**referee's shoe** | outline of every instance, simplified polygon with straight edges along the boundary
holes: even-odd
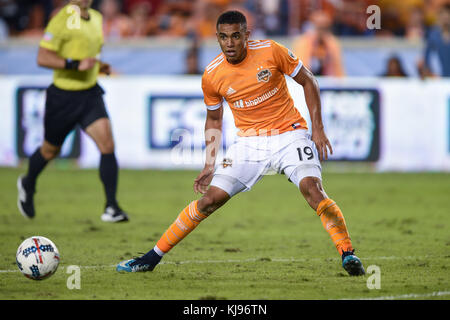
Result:
[[[128,215],[117,205],[107,205],[104,212],[101,217],[101,220],[105,222],[124,222],[129,220]]]
[[[30,219],[34,218],[35,214],[34,203],[33,196],[34,198],[34,190],[28,190],[24,187],[23,182],[23,176],[19,176],[18,181],[17,179],[18,197],[18,202],[17,202],[19,210],[24,217]]]

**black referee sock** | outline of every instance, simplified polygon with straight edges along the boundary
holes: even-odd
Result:
[[[115,156],[115,152],[110,154],[103,154],[101,155],[99,171],[101,180],[104,186],[105,194],[106,196],[107,206],[117,206],[116,195],[117,186],[118,178],[118,164]]]
[[[34,192],[38,175],[40,174],[47,164],[48,162],[42,155],[40,151],[40,146],[31,156],[29,159],[29,163],[28,170],[27,174],[23,180],[23,185],[25,189],[25,190]]]

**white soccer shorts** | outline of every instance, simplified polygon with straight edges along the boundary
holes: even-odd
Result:
[[[247,191],[265,175],[278,173],[283,174],[295,185],[299,187],[300,182],[304,177],[311,176],[321,179],[321,167],[317,150],[309,135],[306,130],[300,129],[286,132],[279,135],[267,136],[238,137],[235,142],[228,149],[222,163],[218,164],[215,170],[211,186],[215,186],[220,188],[232,196],[240,192]]]

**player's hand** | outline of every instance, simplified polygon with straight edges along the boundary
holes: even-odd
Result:
[[[110,64],[106,63],[100,61],[100,73],[107,74],[105,75],[110,75],[112,71],[110,70],[112,70]]]
[[[333,154],[333,150],[331,144],[328,139],[323,129],[318,129],[316,130],[312,130],[312,134],[311,139],[315,144],[321,161],[329,159],[328,158],[328,151],[332,154]]]
[[[200,192],[201,194],[205,194],[209,185],[210,184],[213,177],[214,170],[214,166],[205,166],[204,168],[197,177],[194,182],[194,192],[196,193]]]
[[[79,65],[78,68],[79,71],[84,71],[88,70],[92,68],[96,65],[97,61],[97,59],[95,58],[86,58],[81,60]]]

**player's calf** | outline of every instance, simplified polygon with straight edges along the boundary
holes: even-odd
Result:
[[[343,268],[352,276],[365,274],[365,272],[361,261],[354,253],[351,240],[347,229],[344,217],[340,209],[334,201],[327,198],[320,202],[317,208],[317,213],[319,216],[325,229],[329,234],[338,251],[341,255]]]
[[[311,207],[312,209],[316,210],[322,200],[326,199],[327,195],[323,189],[322,184],[319,178],[315,177],[305,177],[300,181],[299,188],[301,192],[305,199]]]
[[[214,212],[219,208],[225,204],[231,197],[224,191],[217,187],[211,186],[205,195],[200,199],[198,201],[197,207],[200,212],[205,215],[208,216]]]
[[[211,186],[203,197],[199,200],[192,201],[189,205],[184,208],[173,223],[169,227],[156,244],[155,247],[146,254],[138,258],[126,260],[119,263],[116,268],[117,271],[135,272],[152,271],[162,258],[168,252],[181,241],[205,219],[213,212],[229,200],[230,196],[224,191],[217,187]]]

